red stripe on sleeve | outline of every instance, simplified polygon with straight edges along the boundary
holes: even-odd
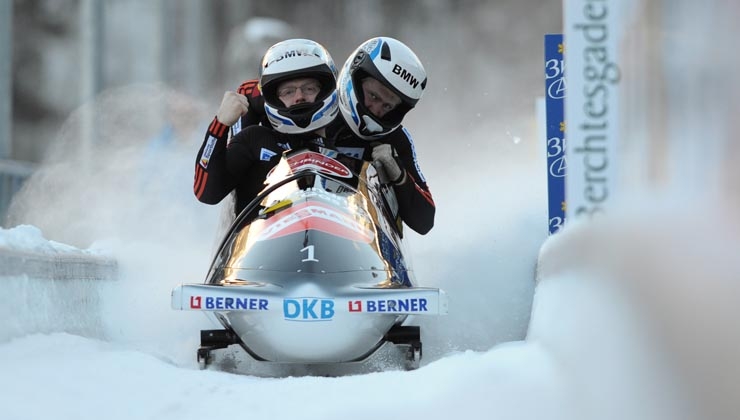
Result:
[[[227,131],[229,127],[223,124],[215,117],[214,118],[210,125],[209,124],[208,132],[217,138],[221,138],[225,136]]]
[[[205,171],[199,168],[200,171],[202,175],[198,186],[198,182],[196,182],[195,191],[196,196],[199,200],[200,199],[204,191],[208,176],[208,172]]]
[[[199,183],[202,176],[203,171],[199,164],[197,162],[196,164],[195,173],[193,189],[195,193],[197,191],[197,187]]]
[[[414,178],[411,174],[407,172],[407,174],[410,179],[414,184],[415,189],[420,192],[423,197],[434,207],[436,207],[432,196],[430,191],[425,190],[419,186],[415,179]]]
[[[415,183],[415,187],[422,195],[432,206],[436,207],[431,194],[430,192],[423,189]]]
[[[248,80],[241,84],[239,88],[237,89],[237,93],[241,94],[245,96],[253,96],[253,93],[258,83],[256,80]]]

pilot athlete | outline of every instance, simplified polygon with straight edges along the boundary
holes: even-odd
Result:
[[[433,228],[435,207],[431,194],[419,167],[411,137],[401,122],[406,113],[416,105],[426,85],[426,73],[418,58],[405,44],[391,38],[382,37],[369,40],[356,49],[344,65],[339,75],[339,91],[335,83],[336,70],[329,54],[320,44],[307,40],[290,40],[279,43],[270,48],[263,59],[260,78],[261,89],[243,89],[244,94],[226,94],[198,155],[194,189],[199,201],[215,205],[232,191],[236,192],[235,210],[237,214],[263,189],[265,176],[279,160],[282,152],[309,143],[335,148],[342,153],[376,163],[396,192],[401,219],[411,228],[423,235]],[[229,123],[242,127],[227,144]],[[265,117],[256,112],[260,103],[264,103]],[[311,54],[290,54],[295,51],[307,51]],[[245,81],[242,87],[256,85]]]
[[[320,44],[309,40],[295,39],[277,43],[268,50],[263,59],[260,77],[260,83],[265,112],[270,126],[248,126],[238,133],[229,144],[225,154],[227,170],[236,181],[235,189],[236,195],[235,211],[238,215],[262,190],[267,173],[278,163],[284,151],[297,148],[307,143],[326,146],[324,127],[337,117],[338,105],[336,86],[336,70],[329,54]]]

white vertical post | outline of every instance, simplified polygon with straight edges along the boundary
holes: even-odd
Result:
[[[12,24],[13,5],[12,1],[7,0],[5,1],[0,1],[0,159],[9,159],[12,155],[12,142],[11,138],[12,132],[12,61],[13,55],[12,42],[13,22]]]

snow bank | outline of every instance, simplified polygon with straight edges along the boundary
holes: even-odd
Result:
[[[0,277],[13,277],[24,276],[37,279],[74,280],[112,280],[116,277],[117,266],[114,260],[104,255],[102,251],[92,248],[84,250],[68,245],[45,239],[38,228],[30,225],[20,225],[10,229],[0,229]]]
[[[98,282],[105,280],[116,280],[118,270],[116,261],[95,249],[82,250],[75,247],[45,239],[38,228],[28,225],[22,225],[9,229],[0,229],[0,280],[5,298],[0,306],[0,342],[31,333],[67,332],[87,336],[102,336],[98,312],[99,301]]]
[[[664,199],[631,203],[632,209],[620,209],[596,221],[574,223],[547,241],[541,249],[532,317],[527,341],[540,345],[550,353],[565,375],[564,383],[572,387],[571,394],[585,396],[581,402],[583,418],[618,419],[624,418],[645,419],[733,418],[740,408],[735,397],[740,389],[740,368],[735,361],[740,348],[740,309],[735,301],[740,294],[740,264],[736,254],[740,246],[740,228],[730,207],[721,205],[716,199],[707,198],[692,206],[681,199]]]

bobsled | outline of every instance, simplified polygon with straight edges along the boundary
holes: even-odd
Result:
[[[392,187],[382,182],[383,174],[370,163],[321,147],[287,151],[266,178],[265,187],[232,223],[218,249],[203,283],[180,284],[171,291],[172,309],[204,312],[221,328],[201,331],[197,359],[202,369],[213,362],[215,350],[237,345],[258,362],[312,364],[362,362],[384,345],[398,346],[404,368],[419,368],[422,355],[420,326],[410,324],[415,317],[444,315],[448,311],[446,294],[442,289],[418,286],[407,260],[396,198]]]

